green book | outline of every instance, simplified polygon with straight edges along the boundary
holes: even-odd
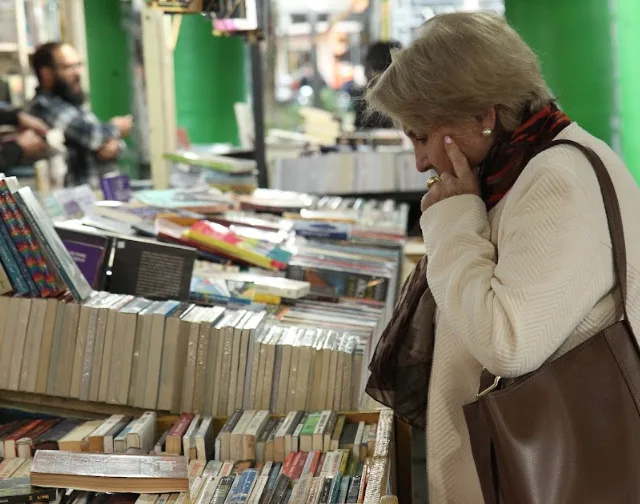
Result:
[[[310,413],[305,424],[304,424],[303,428],[301,432],[301,436],[313,436],[321,416],[320,412],[316,413]]]

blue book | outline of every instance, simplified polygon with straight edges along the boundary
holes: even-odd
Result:
[[[243,472],[234,485],[227,500],[228,504],[243,504],[248,500],[258,475],[257,471],[254,469],[248,469]]]

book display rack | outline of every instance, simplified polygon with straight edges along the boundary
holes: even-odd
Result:
[[[91,227],[90,239],[82,242],[88,222],[53,222],[39,198],[12,178],[0,178],[0,288],[0,494],[13,502],[129,499],[149,504],[235,502],[377,502],[384,496],[406,492],[409,458],[401,454],[411,438],[389,410],[370,411],[364,393],[370,356],[393,306],[397,289],[403,210],[345,202],[332,210],[336,200],[314,201],[313,208],[287,209],[276,218],[250,211],[265,204],[264,195],[243,196],[229,208],[203,218],[172,211],[151,215],[159,233],[144,242],[132,235]],[[155,283],[165,281],[167,291],[155,290],[141,280],[140,268],[132,270],[135,282],[108,282],[116,276],[113,257],[124,248],[138,251],[136,257],[156,272]],[[97,234],[105,239],[99,266],[88,270],[78,247],[98,245]],[[194,244],[243,266],[236,270],[227,263],[194,261]],[[177,274],[172,274],[160,252],[177,248],[183,260]],[[384,213],[393,216],[378,230],[371,222]],[[268,232],[281,237],[275,246]],[[240,243],[251,245],[251,257]],[[330,231],[317,224],[330,223]],[[112,219],[122,209],[107,214]]]

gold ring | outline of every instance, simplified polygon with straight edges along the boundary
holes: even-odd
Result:
[[[434,184],[435,184],[441,180],[439,175],[434,175],[427,180],[426,185],[428,190],[430,190]]]

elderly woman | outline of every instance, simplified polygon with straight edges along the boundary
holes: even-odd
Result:
[[[457,13],[431,18],[410,46],[394,54],[393,62],[367,94],[368,104],[376,112],[386,114],[402,126],[413,143],[418,172],[435,169],[439,175],[423,200],[421,222],[427,258],[426,276],[435,302],[435,339],[428,393],[426,433],[429,504],[477,504],[483,502],[462,407],[475,400],[482,368],[502,377],[519,377],[553,359],[620,319],[622,307],[612,264],[611,243],[599,185],[590,163],[579,149],[565,145],[555,146],[537,155],[555,139],[569,139],[590,148],[602,159],[615,185],[624,223],[628,262],[628,308],[631,325],[640,328],[640,229],[634,221],[640,213],[640,194],[634,179],[618,156],[604,143],[588,133],[559,110],[543,78],[536,56],[511,27],[498,17],[477,13]]]

